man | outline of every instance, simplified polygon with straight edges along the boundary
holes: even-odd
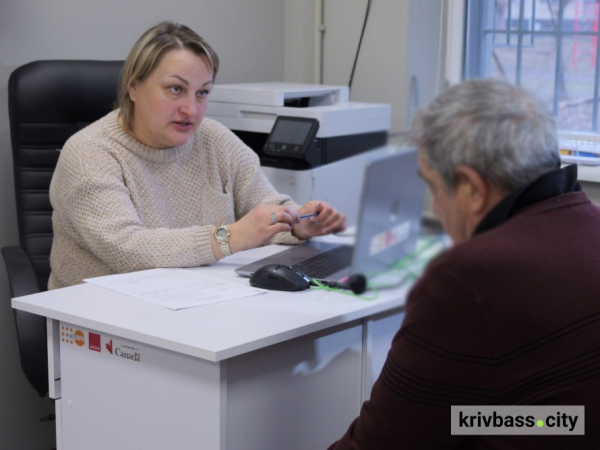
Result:
[[[393,341],[385,366],[362,410],[345,435],[330,449],[441,449],[448,448],[505,449],[600,448],[600,240],[600,208],[592,205],[577,181],[576,165],[561,169],[554,119],[539,100],[515,86],[494,79],[466,81],[442,93],[413,121],[412,132],[419,149],[419,168],[433,195],[433,208],[455,245],[429,265],[427,271],[408,296],[404,323]],[[585,405],[585,436],[451,435],[451,405]]]

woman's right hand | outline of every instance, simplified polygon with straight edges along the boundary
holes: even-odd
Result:
[[[228,226],[230,230],[230,236],[229,243],[231,252],[234,253],[244,250],[255,248],[264,244],[272,238],[276,233],[283,232],[290,232],[292,228],[299,220],[298,214],[294,210],[280,205],[260,204],[236,222]],[[272,218],[273,213],[276,220],[275,224]]]

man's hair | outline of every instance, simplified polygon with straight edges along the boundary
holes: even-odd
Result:
[[[133,125],[134,104],[130,99],[128,90],[132,81],[143,82],[159,64],[164,54],[173,49],[186,49],[205,59],[212,71],[213,81],[218,71],[219,65],[219,59],[216,53],[205,40],[186,26],[166,21],[154,26],[145,32],[133,46],[124,64],[121,74],[119,90],[115,107],[120,109],[120,115],[124,125],[131,132]]]
[[[497,79],[474,79],[454,86],[437,96],[428,107],[418,112],[411,126],[411,138],[422,150],[429,167],[437,170],[449,191],[454,191],[457,182],[455,170],[458,165],[467,165],[473,168],[483,177],[505,192],[510,192],[531,182],[543,174],[560,167],[560,161],[555,118],[539,99],[521,88]]]

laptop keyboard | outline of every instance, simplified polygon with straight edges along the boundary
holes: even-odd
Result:
[[[304,273],[312,278],[321,279],[329,276],[340,270],[350,266],[353,252],[353,246],[341,245],[337,247],[314,256],[297,264],[292,267]]]

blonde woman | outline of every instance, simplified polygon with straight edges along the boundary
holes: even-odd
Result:
[[[257,155],[221,124],[204,116],[219,64],[218,55],[201,37],[187,27],[164,21],[145,32],[133,47],[124,65],[116,109],[70,138],[63,149],[50,187],[54,232],[49,290],[81,283],[84,278],[161,267],[190,267],[210,264],[228,255],[268,243],[296,243],[300,240],[341,230],[345,228],[345,216],[324,202],[312,201],[300,207],[289,198],[276,192],[261,170]],[[298,215],[317,211],[319,216],[300,221]]]

